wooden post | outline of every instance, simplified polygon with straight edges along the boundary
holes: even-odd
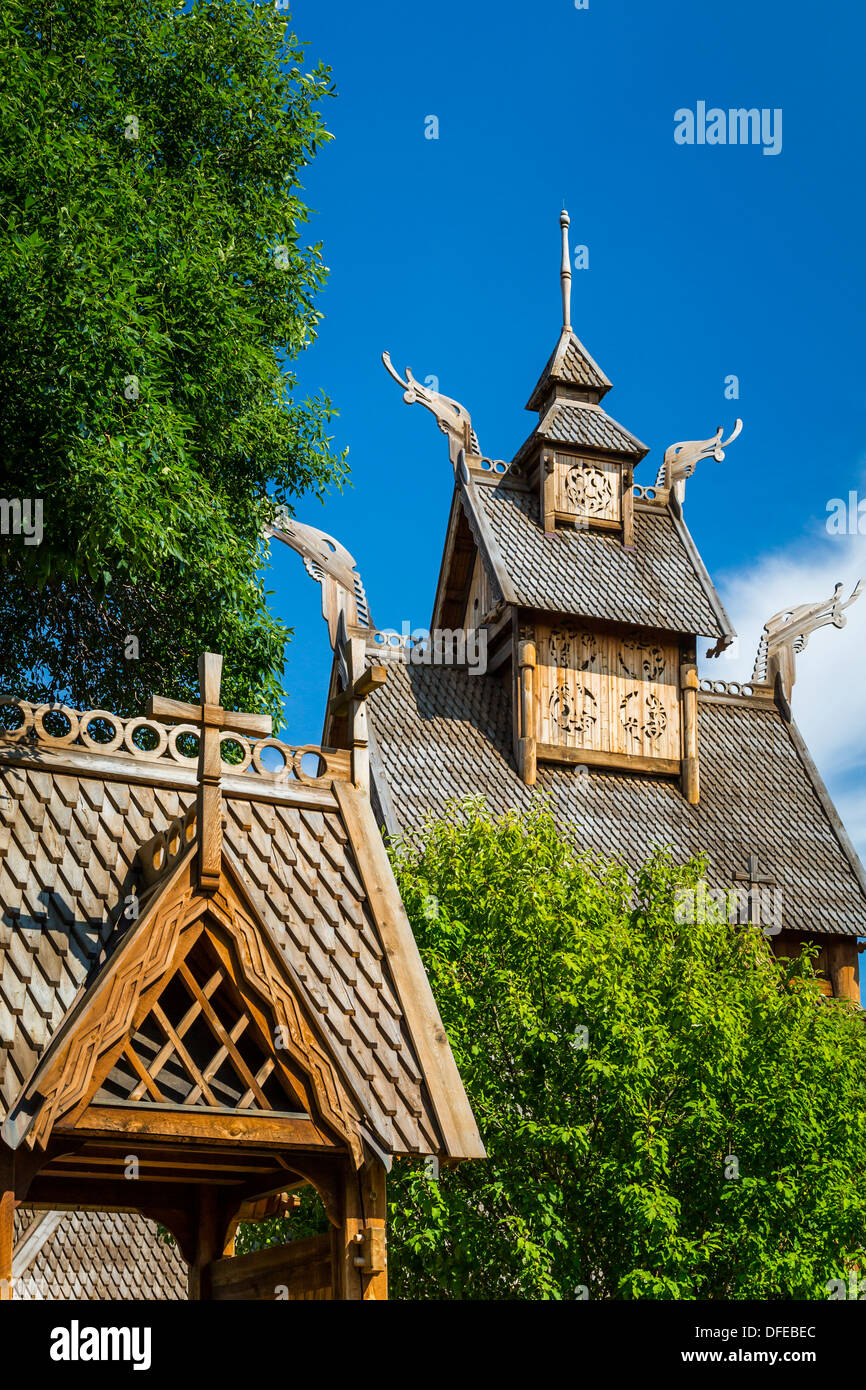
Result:
[[[272,729],[271,717],[224,710],[219,704],[222,666],[222,655],[204,652],[199,658],[198,667],[201,707],[153,695],[147,701],[147,717],[188,722],[199,725],[199,741],[197,819],[197,834],[199,845],[198,885],[202,891],[211,892],[220,885],[222,860],[221,735],[226,732],[270,736]]]
[[[683,730],[682,789],[688,803],[696,806],[699,802],[699,773],[697,727],[697,702],[698,680],[697,669],[690,661],[681,666],[680,677],[682,694]]]
[[[348,712],[348,724],[349,742],[352,758],[352,782],[365,792],[369,792],[370,785],[367,711],[365,699],[361,697],[351,699]],[[366,638],[362,636],[352,635],[347,643],[349,658],[349,682],[352,686],[364,673]]]
[[[211,1298],[210,1280],[208,1267],[223,1253],[223,1242],[221,1238],[218,1190],[215,1186],[199,1185],[193,1209],[193,1219],[195,1230],[195,1247],[188,1274],[188,1297],[190,1301],[207,1301]]]
[[[531,786],[535,785],[537,774],[537,749],[535,703],[535,689],[537,656],[535,642],[531,640],[521,640],[518,645],[518,662],[520,674],[520,735],[518,747],[519,772],[525,784]]]
[[[632,467],[624,466],[622,470],[622,482],[621,511],[623,527],[623,546],[627,548],[634,547],[634,476]]]
[[[834,997],[852,1000],[859,1004],[860,1000],[859,975],[859,963],[856,938],[848,940],[832,940],[826,945],[829,978],[832,984]]]
[[[14,1187],[14,1158],[11,1153],[0,1151],[0,1301],[10,1301],[13,1296],[12,1273],[13,1269],[14,1223],[15,1194]]]
[[[200,737],[198,809],[199,819],[199,886],[203,889],[213,889],[219,886],[222,862],[222,810],[220,780],[222,772],[220,730],[206,721],[205,716]],[[222,655],[206,653],[199,657],[198,670],[203,712],[219,705],[222,661]]]
[[[541,510],[543,521],[543,528],[546,533],[554,533],[556,529],[555,512],[555,454],[542,453],[540,467],[541,489]]]
[[[334,1270],[338,1297],[343,1300],[362,1301],[382,1301],[388,1298],[387,1275],[386,1229],[387,1210],[386,1197],[386,1176],[384,1166],[378,1158],[372,1156],[358,1171],[348,1162],[344,1168],[343,1191],[344,1214],[341,1235],[338,1240],[338,1268]]]

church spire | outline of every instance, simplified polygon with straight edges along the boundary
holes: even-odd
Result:
[[[563,209],[560,218],[562,241],[562,258],[560,275],[562,296],[563,314],[563,331],[571,332],[571,273],[568,238],[568,230],[570,223],[568,211]]]
[[[597,404],[611,387],[610,381],[575,334],[571,322],[571,290],[572,274],[568,233],[570,218],[564,207],[560,215],[561,241],[561,257],[560,278],[562,305],[562,324],[559,340],[538,381],[527,405],[527,409],[536,410],[543,415],[555,397],[565,396]]]

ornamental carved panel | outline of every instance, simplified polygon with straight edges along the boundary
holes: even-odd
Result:
[[[538,625],[536,636],[538,665],[536,674],[537,738],[540,744],[668,760],[681,759],[681,731],[678,647],[648,640],[638,634],[615,635],[592,631],[579,624],[561,623],[557,625]]]
[[[585,459],[556,452],[554,464],[555,476],[554,504],[557,513],[588,521],[619,521],[621,514],[621,470],[619,465],[595,459]]]

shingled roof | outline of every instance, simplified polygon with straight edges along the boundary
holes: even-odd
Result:
[[[552,383],[559,383],[593,392],[600,399],[613,385],[571,328],[563,328],[556,347],[547,362],[527,404],[527,409],[539,410]]]
[[[82,1211],[39,1211],[22,1206],[16,1209],[13,1269],[15,1299],[26,1301],[86,1300],[179,1301],[187,1299],[187,1267],[175,1243],[160,1238],[156,1223],[135,1213]]]
[[[516,486],[507,478],[493,484],[472,477],[462,485],[465,502],[478,534],[490,568],[508,601],[526,607],[708,636],[733,636],[733,627],[683,521],[668,505],[636,505],[634,521],[634,546],[625,548],[616,534],[592,530],[562,529],[546,536],[541,525],[537,491]]]
[[[493,811],[524,810],[546,796],[560,826],[577,847],[616,859],[635,870],[657,845],[669,845],[679,860],[707,853],[710,885],[728,889],[753,853],[781,891],[784,927],[802,932],[866,935],[866,885],[862,868],[796,728],[769,698],[700,693],[701,799],[691,806],[671,779],[540,764],[536,789],[525,787],[513,762],[511,702],[499,679],[451,668],[391,664],[388,684],[368,701],[376,745],[373,768],[380,818],[392,834],[416,835],[427,816],[445,817],[450,801],[481,795]]]
[[[598,404],[567,399],[556,399],[551,403],[533,432],[515,455],[515,462],[520,463],[529,453],[537,440],[604,453],[611,453],[628,458],[637,463],[649,452],[649,448],[615,420]]]

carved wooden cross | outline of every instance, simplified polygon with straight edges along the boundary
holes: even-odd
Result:
[[[204,652],[198,659],[198,674],[201,706],[157,696],[149,696],[146,709],[147,717],[174,723],[187,723],[200,725],[199,746],[198,834],[199,850],[198,881],[200,889],[211,890],[219,886],[222,854],[221,735],[226,732],[268,737],[272,732],[271,716],[225,711],[219,704],[222,664],[222,655]]]

